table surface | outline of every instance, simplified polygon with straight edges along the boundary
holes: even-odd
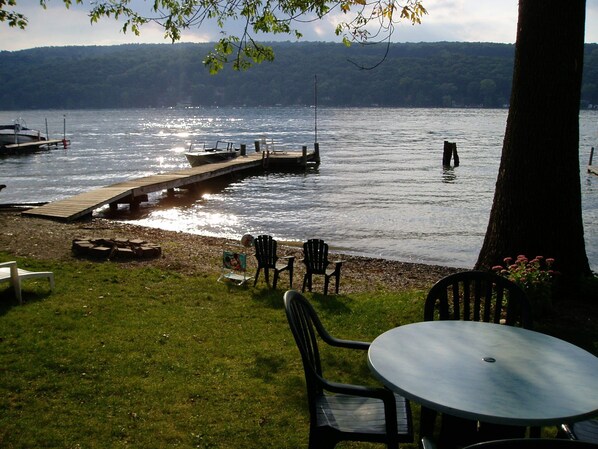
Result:
[[[407,398],[437,411],[465,418],[500,424],[532,426],[553,425],[580,420],[598,414],[598,358],[583,349],[562,340],[543,334],[515,327],[497,324],[453,320],[421,322],[398,327],[386,332],[375,339],[369,348],[368,363],[371,371],[385,386]]]

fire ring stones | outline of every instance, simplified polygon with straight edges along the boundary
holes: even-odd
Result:
[[[100,260],[119,260],[146,259],[155,258],[161,256],[161,246],[139,239],[128,240],[124,239],[110,239],[100,238],[94,239],[78,238],[73,240],[72,245],[72,250],[75,255]]]

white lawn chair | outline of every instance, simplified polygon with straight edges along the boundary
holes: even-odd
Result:
[[[20,304],[22,304],[21,284],[23,279],[38,278],[48,278],[50,285],[50,289],[54,289],[55,284],[54,281],[54,276],[52,272],[33,272],[26,270],[17,268],[16,260],[8,262],[0,263],[0,282],[9,282],[14,288],[16,298],[17,298]]]

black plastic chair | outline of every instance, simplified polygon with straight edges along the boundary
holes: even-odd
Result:
[[[430,321],[435,319],[446,320],[467,320],[500,323],[519,326],[530,330],[533,326],[531,307],[525,293],[518,285],[504,277],[493,272],[479,271],[467,271],[450,275],[437,282],[428,293],[425,304],[424,321]]]
[[[277,241],[268,235],[260,235],[254,240],[255,254],[258,265],[254,283],[254,287],[257,283],[258,279],[261,270],[263,270],[266,282],[269,286],[269,272],[270,268],[274,271],[273,288],[276,289],[277,283],[281,272],[288,270],[289,274],[289,287],[292,289],[294,264],[295,256],[277,257]]]
[[[594,444],[585,442],[562,439],[536,438],[519,438],[517,439],[512,439],[498,440],[483,442],[468,446],[464,449],[547,449],[598,449],[598,444]]]
[[[301,355],[306,379],[310,421],[309,449],[333,448],[338,442],[346,440],[386,443],[388,448],[398,448],[399,442],[413,442],[413,437],[410,404],[406,399],[393,393],[387,389],[337,383],[324,379],[318,344],[318,340],[322,340],[331,346],[364,350],[369,349],[369,343],[356,341],[343,340],[332,337],[325,329],[311,304],[298,292],[290,290],[285,293],[284,302],[287,319]]]
[[[563,424],[562,429],[571,440],[576,440],[591,443],[598,444],[598,418],[594,418],[569,424]]]
[[[443,320],[463,320],[499,323],[531,329],[533,323],[530,304],[525,293],[518,285],[502,276],[490,271],[467,271],[450,275],[438,281],[430,290],[426,298],[424,316],[424,321]],[[443,447],[450,447],[455,440],[461,445],[472,444],[477,441],[504,438],[516,438],[524,436],[526,429],[522,427],[497,425],[466,420],[449,415],[442,415],[439,441]],[[422,406],[420,422],[420,437],[432,438],[437,412]],[[539,429],[534,428],[533,432],[539,433]]]
[[[303,244],[304,255],[303,262],[305,264],[306,272],[304,278],[302,291],[305,291],[306,286],[311,293],[312,289],[312,275],[324,275],[324,295],[328,295],[328,288],[331,277],[335,277],[335,291],[338,295],[339,289],[342,260],[332,262],[328,260],[328,245],[322,239],[310,239]],[[331,263],[334,267],[329,267]]]

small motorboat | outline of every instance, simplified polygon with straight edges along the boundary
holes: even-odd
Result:
[[[228,160],[237,157],[240,153],[240,149],[235,148],[233,142],[217,141],[215,146],[211,148],[205,148],[200,151],[193,151],[193,144],[191,144],[189,151],[184,154],[192,167],[195,167],[207,164]]]
[[[0,146],[33,142],[39,142],[47,140],[40,131],[28,128],[22,119],[17,119],[12,125],[0,125]]]

